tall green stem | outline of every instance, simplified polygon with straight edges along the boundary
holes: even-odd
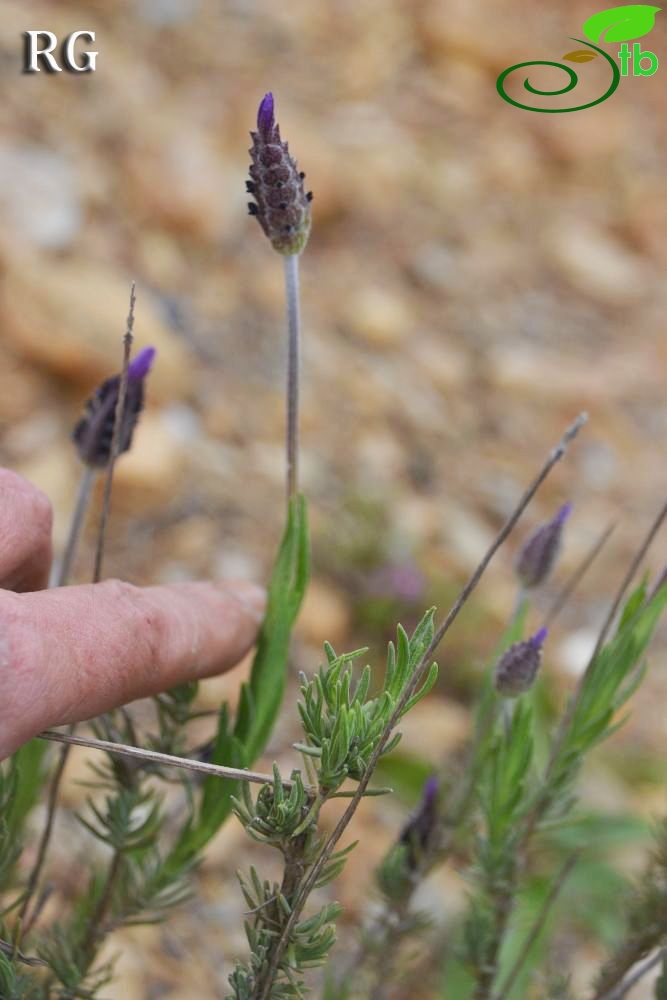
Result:
[[[298,493],[298,465],[299,431],[298,425],[299,407],[300,330],[299,261],[299,256],[294,254],[284,256],[284,265],[288,335],[287,404],[286,450],[287,454],[287,495],[288,501]]]

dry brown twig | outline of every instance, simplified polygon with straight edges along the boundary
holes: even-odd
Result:
[[[115,462],[119,452],[127,389],[130,353],[133,340],[134,312],[136,301],[136,282],[131,284],[129,309],[123,341],[123,365],[115,414],[110,458],[105,481],[104,496],[94,566],[93,583],[100,582]],[[53,831],[58,796],[70,750],[66,744],[62,749],[49,789],[46,821],[39,843],[36,859],[31,872],[19,915],[19,941],[33,926],[39,913],[39,904],[29,917],[28,912],[40,880]],[[64,585],[69,571],[81,524],[95,479],[95,470],[87,469],[82,480],[73,527],[74,534],[70,537],[58,580],[58,585]],[[75,726],[70,726],[70,736],[74,733]]]
[[[133,280],[131,287],[129,309],[123,343],[123,364],[119,388],[119,393],[114,418],[114,425],[110,458],[106,472],[103,501],[96,550],[93,577],[93,583],[98,582],[101,578],[107,527],[110,510],[111,495],[115,465],[119,452],[125,413],[130,356],[133,339],[134,317],[134,312],[136,301],[136,284]]]
[[[272,775],[248,770],[213,764],[188,758],[184,758],[138,747],[114,742],[50,731],[41,733],[39,738],[49,741],[95,749],[163,766],[175,767],[206,775],[235,780],[243,780],[260,784],[272,783],[274,779]],[[285,779],[281,783],[288,789],[292,787],[293,781]],[[305,785],[306,791],[315,791]]]

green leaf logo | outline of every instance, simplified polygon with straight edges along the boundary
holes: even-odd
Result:
[[[561,57],[565,60],[581,63],[597,58],[597,53],[590,50],[575,50]]]
[[[593,42],[602,42],[609,43],[626,41],[642,37],[652,30],[655,20],[655,14],[662,8],[641,4],[611,8],[594,15],[585,22],[582,29],[585,35]]]

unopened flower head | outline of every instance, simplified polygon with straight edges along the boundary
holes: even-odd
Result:
[[[571,503],[564,504],[554,517],[549,521],[537,528],[525,543],[520,551],[516,566],[516,570],[520,580],[524,587],[531,588],[537,587],[545,581],[551,572],[559,553],[562,537],[563,527],[571,512]]]
[[[74,429],[72,437],[80,457],[84,463],[96,468],[105,468],[110,461],[116,410],[121,380],[121,375],[115,375],[104,381],[86,403],[84,413]],[[147,347],[138,353],[128,366],[128,378],[123,421],[119,444],[119,454],[130,448],[134,431],[144,404],[145,380],[152,366],[156,352],[154,347]]]
[[[527,640],[514,643],[502,655],[495,666],[494,677],[496,690],[505,697],[516,697],[528,691],[533,683],[542,659],[542,647],[547,635],[547,628],[542,628],[534,636]]]
[[[277,251],[286,255],[300,254],[307,242],[311,224],[310,202],[312,198],[312,192],[306,193],[304,187],[304,172],[299,172],[296,162],[289,152],[288,144],[281,139],[279,127],[275,120],[273,94],[267,93],[261,102],[258,111],[256,131],[251,132],[252,144],[250,151],[252,162],[249,170],[250,180],[246,182],[246,189],[256,199],[248,205],[249,213],[256,216],[263,230]]]
[[[424,785],[420,802],[413,814],[409,817],[400,835],[399,842],[407,847],[407,868],[413,872],[418,866],[420,860],[433,844],[437,828],[438,810],[438,797],[439,787],[437,777],[433,775],[427,779]]]

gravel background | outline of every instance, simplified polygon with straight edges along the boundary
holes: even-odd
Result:
[[[297,0],[283,5],[261,0],[94,0],[84,3],[2,0],[0,61],[0,459],[45,488],[56,506],[56,544],[63,543],[78,472],[68,435],[88,391],[118,366],[130,280],[138,280],[137,343],[157,345],[159,356],[135,450],[119,464],[106,571],[141,583],[213,576],[266,577],[283,516],[283,300],[281,264],[246,211],[247,134],[264,91],[274,90],[281,129],[315,193],[313,234],[302,264],[305,339],[301,471],[313,522],[314,582],[298,627],[292,670],[316,666],[324,638],[342,649],[368,643],[376,663],[398,615],[408,624],[431,601],[445,609],[550,448],[580,409],[589,410],[590,426],[534,504],[521,531],[499,556],[441,654],[442,682],[406,725],[405,748],[436,765],[467,735],[469,697],[514,601],[513,554],[522,534],[570,498],[575,508],[557,578],[539,599],[534,622],[587,547],[611,521],[616,532],[550,638],[547,670],[559,698],[582,668],[611,592],[664,495],[667,217],[665,67],[650,79],[625,78],[609,102],[571,116],[528,114],[500,101],[494,87],[499,70],[524,59],[559,59],[592,9],[565,1],[545,10],[512,0],[488,8],[447,0]],[[192,906],[164,926],[117,935],[119,984],[105,992],[110,999],[222,997],[230,959],[245,950],[233,871],[253,854],[235,823],[212,845]],[[665,675],[663,636],[632,718],[605,759],[594,762],[583,785],[589,803],[614,813],[633,808],[648,816],[664,809]],[[363,839],[336,891],[347,907],[342,940],[366,912],[369,872],[400,825],[407,806],[400,799],[363,805],[353,834]],[[20,75],[21,31],[95,29],[98,67],[96,74]],[[453,872],[433,877],[422,900],[437,921],[446,921],[466,888]],[[78,884],[77,853],[91,846],[66,815],[57,870],[66,894]],[[267,756],[290,764],[295,710],[287,709]],[[211,707],[236,690],[243,669],[204,686],[201,703]],[[573,964],[578,982],[585,982],[600,953],[597,944],[580,941]],[[81,803],[84,761],[77,757],[65,797],[72,809]],[[660,14],[644,48],[667,52],[667,23]],[[81,582],[91,574],[93,526],[76,571]],[[664,537],[648,560],[654,574],[665,561]],[[605,70],[598,65],[581,69],[594,86]]]

